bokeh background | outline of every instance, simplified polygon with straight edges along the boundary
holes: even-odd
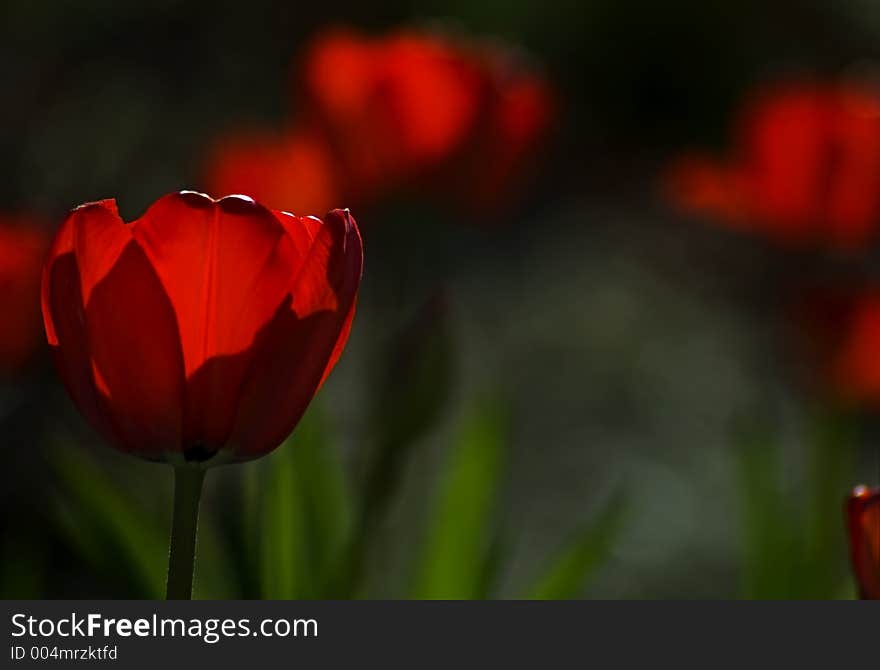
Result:
[[[0,253],[4,343],[0,411],[2,530],[0,588],[5,597],[161,597],[171,505],[171,470],[111,452],[83,422],[56,379],[41,331],[32,327],[42,245],[72,205],[114,196],[125,219],[135,219],[159,195],[184,188],[211,190],[210,164],[219,141],[248,129],[280,134],[310,113],[296,79],[306,47],[327,30],[345,26],[378,40],[402,30],[517,55],[516,64],[548,88],[549,121],[521,158],[522,177],[488,207],[474,208],[461,193],[389,188],[380,198],[332,203],[351,207],[363,231],[366,259],[358,316],[345,354],[298,430],[277,452],[258,462],[215,470],[207,476],[195,587],[197,597],[345,597],[852,598],[842,501],[856,483],[877,484],[880,474],[873,407],[878,387],[847,394],[824,373],[836,347],[846,346],[847,311],[802,308],[841,286],[869,291],[875,272],[870,242],[843,249],[816,233],[796,244],[685,206],[666,187],[671,166],[694,151],[735,154],[737,115],[756,90],[774,92],[795,79],[833,90],[852,80],[870,92],[880,51],[880,11],[868,0],[708,3],[695,1],[560,3],[514,0],[353,3],[106,1],[58,3],[6,0],[0,9],[0,222],[14,232]],[[497,161],[481,127],[469,141],[480,160],[450,159],[444,170],[478,183]],[[858,361],[870,370],[874,339],[880,358],[880,327],[861,335]],[[865,182],[880,191],[880,171],[865,157]],[[428,91],[427,115],[444,112]],[[867,219],[880,225],[880,209],[867,204]]]

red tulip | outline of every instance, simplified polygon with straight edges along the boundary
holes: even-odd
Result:
[[[872,490],[865,486],[858,486],[847,501],[847,519],[853,568],[859,588],[860,597],[864,599],[880,600],[880,488]]]
[[[534,156],[552,121],[554,106],[548,83],[536,73],[522,66],[507,50],[494,45],[460,42],[436,34],[405,31],[374,39],[348,30],[335,30],[316,37],[306,52],[298,75],[307,111],[324,130],[347,176],[347,193],[356,200],[370,199],[406,188],[422,189],[441,199],[454,199],[481,211],[491,210],[520,186],[521,178],[535,162]]]
[[[309,128],[302,128],[290,133],[242,132],[222,137],[209,153],[205,180],[208,191],[223,193],[247,193],[268,206],[295,212],[326,211],[340,198],[340,176],[331,149],[321,134]]]
[[[472,134],[460,159],[451,162],[449,169],[457,179],[465,205],[483,216],[503,210],[504,204],[532,175],[539,162],[540,149],[550,130],[555,114],[556,105],[552,91],[547,81],[536,73],[521,67],[504,52],[500,51],[485,61],[493,83],[479,127]]]
[[[58,233],[44,269],[42,299],[44,322],[60,375],[73,399],[90,423],[117,449],[147,458],[181,464],[190,460],[205,465],[256,458],[274,449],[292,430],[342,352],[351,326],[362,269],[362,246],[356,223],[347,210],[332,210],[324,221],[273,211],[242,195],[217,199],[187,191],[159,198],[138,221],[124,224],[112,199],[85,204],[72,211]]]
[[[880,95],[872,89],[851,85],[791,85],[772,88],[756,96],[739,116],[734,156],[722,161],[696,154],[683,157],[669,171],[667,185],[670,197],[682,208],[725,221],[734,226],[763,233],[781,241],[819,243],[842,249],[856,249],[867,243],[880,223]]]
[[[0,369],[5,373],[16,373],[30,361],[40,344],[40,314],[38,304],[40,273],[49,241],[48,237],[31,222],[22,217],[1,216],[0,221],[0,298],[2,302],[3,318],[0,324]]]
[[[468,137],[479,117],[485,81],[477,63],[439,37],[404,32],[384,38],[372,39],[351,31],[336,30],[319,36],[306,51],[300,76],[307,107],[326,131],[348,173],[350,191],[355,198],[374,197],[376,193],[435,167],[450,156]]]
[[[335,29],[317,36],[308,46],[296,71],[298,116],[278,132],[236,132],[220,139],[209,153],[205,174],[206,187],[213,192],[247,192],[268,205],[296,211],[314,211],[340,199],[364,205],[411,191],[443,202],[450,201],[481,216],[502,212],[504,203],[519,189],[536,164],[536,154],[552,122],[555,106],[549,85],[540,75],[526,68],[507,50],[494,45],[458,42],[436,34],[403,31],[374,39],[350,30]]]

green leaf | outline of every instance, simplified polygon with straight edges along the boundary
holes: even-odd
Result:
[[[365,572],[392,503],[400,491],[406,466],[419,442],[435,425],[446,408],[450,393],[453,368],[453,344],[447,299],[441,290],[433,294],[414,314],[392,332],[377,360],[382,364],[370,376],[371,382],[368,421],[367,448],[360,451],[362,478],[359,493],[359,503],[344,561],[337,572],[335,597],[361,597],[366,593]]]
[[[801,542],[799,516],[781,490],[782,472],[779,445],[773,435],[766,431],[756,431],[743,437],[737,450],[739,483],[742,499],[744,558],[742,576],[744,598],[783,599],[790,597],[798,578],[800,547]]]
[[[352,512],[350,495],[343,467],[338,451],[329,439],[327,421],[319,407],[315,407],[299,427],[295,441],[297,470],[302,490],[306,493],[305,501],[313,563],[321,581],[328,577],[329,566],[334,565],[339,559],[350,531]]]
[[[550,600],[570,599],[578,597],[585,586],[609,557],[623,527],[627,512],[627,505],[621,495],[614,495],[604,506],[597,515],[566,547],[562,549],[545,572],[529,590],[526,597],[531,599]]]
[[[306,521],[301,503],[303,495],[298,485],[292,440],[288,438],[286,442],[266,459],[265,470],[267,474],[261,504],[261,542],[260,551],[262,597],[266,599],[294,599],[303,597],[310,584],[307,561]]]
[[[252,461],[230,468],[218,468],[219,494],[211,507],[216,507],[216,515],[220,522],[216,525],[223,543],[222,551],[228,556],[234,574],[233,581],[236,588],[235,598],[258,599],[261,595],[260,538],[261,534],[259,509],[262,471],[262,462]]]
[[[47,549],[44,538],[27,537],[20,532],[14,535],[8,534],[4,537],[3,550],[0,556],[0,598],[5,600],[16,599],[39,599],[44,592],[47,579]]]
[[[217,523],[213,523],[216,517],[213,508],[203,497],[199,520],[193,591],[194,599],[228,599],[240,597],[241,585],[236,582],[234,567]],[[205,489],[212,486],[215,473],[210,471],[206,475]],[[224,520],[220,518],[221,527]]]
[[[167,554],[167,532],[161,529],[145,514],[143,509],[88,458],[78,450],[70,448],[58,448],[51,461],[68,500],[59,507],[58,521],[72,542],[93,567],[108,575],[116,576],[135,589],[129,597],[162,598],[164,591]]]
[[[486,565],[491,556],[490,547],[495,534],[493,526],[497,495],[502,469],[502,454],[506,421],[498,406],[479,402],[466,418],[460,438],[449,454],[449,461],[439,483],[421,565],[412,596],[423,599],[466,599],[479,597],[486,581]]]
[[[838,597],[846,569],[846,541],[842,519],[842,500],[852,484],[854,429],[850,416],[820,413],[814,423],[812,433],[798,443],[802,448],[803,474],[791,491],[783,488],[783,478],[801,471],[795,468],[782,468],[780,442],[768,431],[755,432],[744,437],[737,451],[743,508],[743,528],[745,553],[743,595],[748,598],[771,599],[821,599]]]
[[[853,485],[856,433],[851,417],[843,415],[821,415],[814,428],[807,460],[804,490],[808,497],[798,502],[802,508],[804,535],[803,561],[804,565],[804,582],[798,596],[813,599],[835,598],[840,592],[841,575],[847,574],[846,553],[847,540],[843,518],[843,500]]]
[[[351,524],[351,504],[341,460],[329,437],[327,423],[318,407],[313,407],[302,420],[296,430],[275,454],[265,470],[267,478],[260,506],[262,522],[261,560],[264,596],[279,598],[321,598],[330,594],[331,585],[341,564]]]
[[[422,437],[432,428],[446,407],[449,398],[453,373],[453,341],[447,299],[441,291],[433,295],[405,322],[395,330],[387,343],[385,355],[381,357],[383,365],[374,375],[374,386],[371,391],[370,426],[380,448],[393,449],[396,454]]]

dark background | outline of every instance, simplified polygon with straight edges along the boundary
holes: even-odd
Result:
[[[345,23],[376,34],[401,26],[441,26],[478,38],[499,38],[525,49],[551,80],[561,104],[540,173],[502,226],[461,226],[439,213],[402,201],[358,215],[367,251],[361,306],[346,353],[318,400],[321,446],[342,457],[345,486],[357,492],[380,425],[406,422],[398,394],[412,391],[409,368],[397,371],[387,395],[376,396],[397,336],[426,342],[429,371],[418,382],[439,392],[426,400],[431,415],[409,441],[387,514],[370,529],[370,557],[355,596],[524,597],[567,544],[586,536],[579,571],[566,595],[612,598],[852,597],[840,503],[853,483],[876,480],[869,419],[840,416],[811,389],[793,347],[784,304],[814,267],[762,241],[680,216],[657,193],[658,174],[667,161],[688,147],[724,148],[736,105],[753,86],[796,74],[835,77],[871,62],[880,52],[880,11],[870,2],[638,2],[542,3],[513,0],[303,4],[262,2],[39,2],[4,0],[0,14],[0,203],[4,210],[34,212],[50,230],[77,203],[115,196],[125,219],[135,219],[159,194],[197,187],[206,145],[222,130],[246,121],[281,123],[297,106],[288,93],[291,65],[303,43],[321,27]],[[170,469],[129,459],[106,449],[82,423],[45,360],[5,383],[0,401],[3,523],[2,586],[8,597],[152,597],[160,594],[171,490]],[[198,596],[323,597],[286,573],[304,550],[275,506],[297,505],[304,465],[286,479],[273,472],[289,464],[285,449],[262,461],[209,474],[195,590]],[[468,561],[451,555],[469,541],[447,529],[446,540],[430,541],[436,492],[448,483],[465,516],[480,507],[480,477],[491,483],[491,509],[473,527],[497,560],[488,587],[461,591]],[[447,480],[448,462],[469,420],[490,405],[505,427],[487,473]],[[440,294],[448,307],[422,331],[407,326],[429,297]],[[433,570],[443,574],[433,591],[411,586]],[[356,519],[362,500],[354,493],[344,509]],[[322,514],[335,502],[311,501]]]

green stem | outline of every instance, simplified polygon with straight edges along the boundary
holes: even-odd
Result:
[[[172,526],[170,544],[166,599],[170,600],[174,599],[187,600],[191,599],[194,570],[198,513],[204,475],[204,470],[198,467],[185,465],[174,467],[174,497]]]

